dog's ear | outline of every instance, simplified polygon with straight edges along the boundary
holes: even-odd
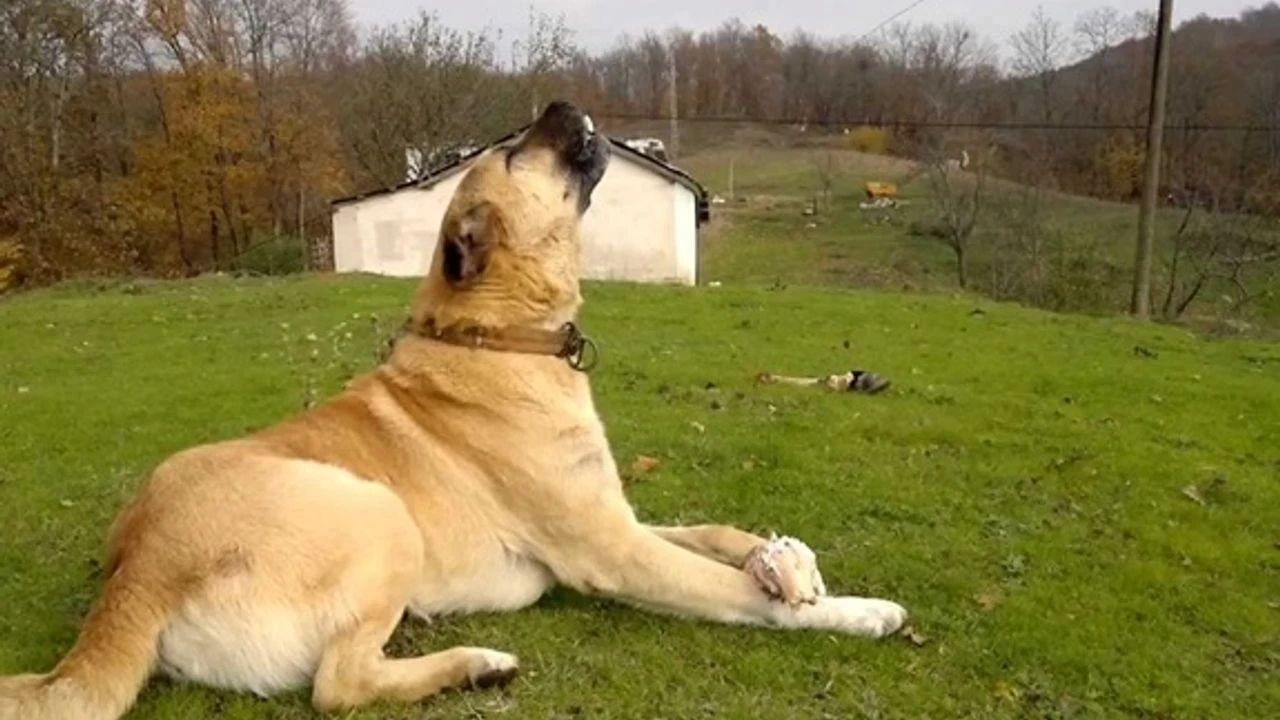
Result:
[[[496,215],[489,204],[480,204],[446,225],[442,236],[443,248],[443,273],[447,282],[454,287],[463,288],[471,286],[488,268],[492,252],[498,240],[494,235],[497,230]]]

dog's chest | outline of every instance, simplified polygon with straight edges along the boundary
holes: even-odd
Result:
[[[576,418],[576,422],[566,423],[548,442],[554,445],[555,451],[545,455],[554,467],[551,471],[577,484],[593,485],[602,481],[607,482],[613,480],[617,473],[609,444],[602,424],[594,414],[582,414]]]

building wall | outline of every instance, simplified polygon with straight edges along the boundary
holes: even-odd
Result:
[[[696,198],[692,191],[655,173],[636,162],[617,155],[593,195],[592,205],[583,220],[582,278],[591,279],[694,284],[696,268]],[[366,272],[399,276],[421,276],[428,271],[444,212],[464,173],[457,172],[428,189],[411,188],[337,205],[333,217],[335,268],[338,272]]]
[[[449,201],[464,173],[456,173],[433,187],[425,189],[409,188],[340,205],[335,209],[333,219],[335,270],[339,272],[366,272],[386,275],[419,277],[424,275],[430,263],[438,237],[440,224]]]
[[[687,189],[624,157],[615,157],[593,196],[592,205],[583,220],[582,231],[583,238],[582,277],[590,279],[644,282],[693,282],[693,276],[682,277],[678,261],[677,232],[678,221],[672,197],[678,195],[692,195]],[[682,219],[685,224],[696,224],[696,215],[690,214]]]
[[[683,284],[696,284],[698,277],[698,251],[699,253],[697,214],[697,197],[694,192],[682,185],[675,185],[677,192],[673,193],[673,213],[675,218],[684,218],[685,222],[677,222],[674,226],[674,245],[676,249],[676,267],[678,275]]]

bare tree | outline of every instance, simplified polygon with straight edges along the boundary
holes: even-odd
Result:
[[[1230,199],[1218,192],[1201,206],[1191,201],[1170,241],[1171,248],[1166,266],[1166,288],[1161,315],[1170,320],[1181,318],[1193,304],[1205,297],[1212,287],[1227,304],[1227,314],[1238,317],[1266,289],[1272,287],[1280,276],[1280,225],[1273,217],[1235,212],[1229,205]]]
[[[1044,6],[1037,6],[1029,24],[1012,36],[1011,43],[1014,54],[1012,64],[1015,74],[1035,82],[1039,119],[1046,123],[1052,123],[1058,113],[1057,90],[1060,69],[1068,57],[1069,41],[1060,24],[1045,14]]]
[[[958,284],[962,289],[968,287],[970,278],[969,271],[973,235],[983,214],[987,198],[989,166],[995,150],[988,139],[982,139],[979,145],[986,148],[977,158],[973,158],[968,169],[964,171],[950,159],[946,142],[936,141],[926,149],[925,172],[931,210],[935,220],[935,237],[951,250],[955,257]]]
[[[840,180],[844,171],[834,152],[827,151],[813,154],[811,158],[811,163],[814,170],[822,202],[822,209],[829,213],[833,206],[834,190],[835,186]]]
[[[512,86],[501,78],[493,35],[485,33],[463,33],[444,26],[434,15],[422,14],[413,22],[376,31],[365,41],[359,62],[347,70],[338,89],[343,99],[333,105],[348,152],[369,180],[386,187],[400,182],[406,174],[406,152],[419,154],[423,171],[431,169],[462,147],[490,140],[516,123],[519,115],[514,105],[500,106],[502,100],[515,100]]]
[[[538,11],[530,4],[528,23],[528,31],[525,37],[514,42],[512,48],[513,70],[522,83],[527,96],[531,119],[536,118],[548,96],[548,89],[554,79],[554,75],[564,70],[574,57],[576,50],[572,33],[563,14],[554,16]]]
[[[1128,19],[1128,32],[1129,38],[1139,40],[1151,38],[1156,33],[1158,22],[1158,15],[1152,10],[1145,9],[1136,11]]]
[[[652,117],[663,117],[667,106],[669,75],[668,71],[669,59],[666,43],[654,32],[645,32],[636,45],[637,61],[634,67],[639,73],[641,79],[637,101],[642,113]]]
[[[1121,62],[1117,57],[1116,48],[1128,38],[1127,20],[1113,7],[1103,7],[1088,11],[1079,17],[1074,26],[1076,55],[1087,59],[1082,71],[1087,76],[1081,84],[1079,96],[1080,105],[1089,109],[1091,121],[1101,124],[1120,119],[1114,109],[1119,99],[1115,97],[1119,90]]]

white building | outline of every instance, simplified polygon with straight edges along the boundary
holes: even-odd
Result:
[[[686,172],[611,138],[612,160],[592,197],[592,203],[583,220],[582,276],[587,279],[696,285],[699,273],[699,227],[710,217],[706,190]],[[433,255],[443,215],[460,180],[481,149],[414,182],[332,201],[333,263],[337,272],[361,272],[398,276],[424,276]],[[497,147],[514,141],[516,133],[492,144]]]

